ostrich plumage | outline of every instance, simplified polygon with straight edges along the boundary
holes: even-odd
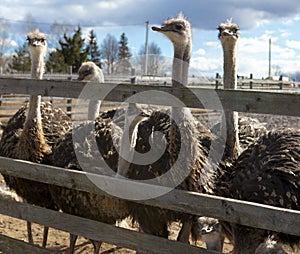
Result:
[[[285,208],[299,210],[300,208],[300,194],[299,190],[300,182],[300,131],[292,128],[284,128],[270,131],[258,139],[258,141],[248,147],[221,178],[218,182],[223,184],[217,186],[216,191],[219,195],[232,198],[264,204]],[[253,253],[259,244],[265,241],[271,232],[265,230],[252,228],[236,224],[232,224],[232,231],[234,243],[234,253]],[[299,237],[289,235],[281,233],[272,232],[280,244],[284,243],[292,245],[298,244],[300,239]]]
[[[81,153],[81,159],[86,159],[85,163],[90,163],[93,158],[96,158],[97,154],[96,152],[93,154],[94,151],[99,151],[109,167],[116,172],[117,168],[118,154],[114,144],[118,144],[121,133],[120,127],[111,125],[113,125],[112,119],[100,116],[92,123],[94,126],[87,135],[78,138],[78,136],[74,142],[72,135],[81,135],[86,128],[88,123],[82,123],[78,126],[74,127],[72,131],[69,131],[57,144],[52,155],[53,165],[74,170],[82,171],[81,165],[82,161],[78,162],[75,150],[75,146]],[[94,194],[61,187],[57,187],[50,190],[59,208],[64,212],[83,217],[108,223],[113,224],[118,220],[125,218],[128,214],[126,203],[123,201],[114,197]],[[93,140],[96,140],[97,147],[92,147]],[[114,130],[112,134],[112,129]]]
[[[50,103],[41,103],[41,97],[32,95],[31,94],[29,102],[26,106],[21,107],[8,122],[4,129],[0,143],[0,155],[7,157],[26,160],[38,163],[49,164],[49,157],[52,153],[52,149],[57,139],[65,134],[71,127],[70,118],[60,109],[55,107]],[[12,189],[28,203],[52,209],[57,208],[49,192],[47,184],[6,175],[4,175],[4,179],[7,185]],[[44,70],[44,59],[47,49],[46,35],[37,30],[27,35],[29,50],[32,62],[31,71],[31,78],[42,79]],[[29,241],[32,241],[31,231],[28,227]],[[45,234],[43,244],[45,246],[47,237]],[[47,235],[47,228],[45,232]]]
[[[184,154],[195,154],[195,160],[180,161],[181,170],[183,171],[187,168],[190,172],[180,185],[175,188],[180,189],[194,191],[204,193],[211,193],[213,186],[214,173],[213,166],[207,158],[207,149],[203,147],[198,139],[199,135],[189,128],[190,122],[184,121],[178,125],[173,121],[170,120],[170,112],[163,112],[162,110],[152,112],[148,119],[144,120],[139,123],[138,128],[135,150],[140,153],[147,153],[149,149],[160,150],[162,146],[166,148],[162,156],[155,162],[149,165],[141,165],[131,164],[128,172],[126,176],[132,179],[141,180],[152,179],[165,173],[173,166],[170,162],[172,157],[176,160],[180,150]],[[132,203],[131,210],[133,218],[144,232],[168,238],[169,231],[167,227],[170,222],[175,221],[191,221],[190,215],[150,206]],[[170,131],[172,127],[175,137],[175,143],[172,147],[177,149],[171,154],[169,148],[171,142]],[[173,183],[177,181],[177,175],[171,175],[169,181]],[[160,134],[164,135],[165,139],[161,140]],[[153,140],[151,148],[148,140]]]
[[[53,147],[59,138],[65,135],[66,132],[70,130],[72,125],[70,119],[62,109],[54,107],[50,102],[43,102],[40,107],[42,120],[42,128],[46,144],[50,147],[51,151],[43,154],[38,154],[38,157],[34,152],[31,143],[24,151],[24,156],[27,155],[26,158],[20,157],[17,151],[17,148],[19,144],[19,140],[24,130],[24,125],[26,118],[26,114],[28,110],[28,105],[21,107],[8,122],[4,129],[1,141],[0,142],[0,154],[5,157],[28,160],[36,163],[49,164],[51,165],[51,159],[50,159]],[[52,198],[48,190],[47,184],[6,175],[3,176],[8,187],[16,191],[16,193],[29,203],[52,209],[56,208]],[[36,137],[32,136],[30,137],[34,139]]]
[[[122,125],[124,121],[123,117],[124,109],[106,111],[99,114],[99,105],[97,101],[94,101],[89,104],[93,109],[89,108],[88,117],[97,115],[96,119],[84,121],[76,125],[63,137],[58,141],[54,149],[51,159],[53,165],[79,171],[83,171],[82,165],[92,165],[97,166],[97,160],[100,160],[98,152],[108,166],[113,172],[117,172],[118,160],[119,156],[116,147],[119,143],[122,135],[122,129],[113,120],[114,117],[119,119],[118,124]],[[127,202],[112,196],[100,195],[57,186],[50,190],[53,198],[56,204],[63,212],[111,224],[113,224],[127,217],[129,213]],[[102,82],[99,79],[99,68],[94,64],[90,62],[83,63],[79,70],[79,80],[87,81]],[[94,252],[99,253],[101,245],[101,241],[90,239],[94,245]],[[72,236],[70,244],[71,254],[74,250],[77,236]],[[93,110],[98,111],[93,113]]]
[[[150,150],[162,150],[165,146],[165,150],[158,160],[148,165],[140,165],[131,163],[127,172],[126,177],[139,180],[154,179],[169,171],[172,167],[176,167],[177,172],[184,172],[188,171],[187,177],[179,181],[178,175],[172,173],[168,181],[171,183],[179,182],[175,188],[205,193],[211,193],[214,177],[214,165],[207,158],[208,150],[202,144],[210,144],[210,137],[211,133],[201,125],[201,130],[197,129],[197,122],[191,115],[191,113],[187,108],[182,111],[173,108],[169,111],[164,109],[154,110],[149,113],[149,117],[138,123],[137,128],[137,136],[135,142],[135,151],[142,153],[146,153]],[[187,75],[191,49],[191,29],[189,21],[181,14],[176,17],[164,20],[161,27],[152,27],[153,30],[160,32],[167,36],[173,44],[174,48],[174,54],[172,76],[172,86],[187,86]],[[168,230],[168,224],[173,221],[183,221],[187,227],[182,229],[177,240],[184,241],[188,241],[191,228],[191,216],[187,214],[176,212],[169,210],[135,203],[131,203],[131,207],[132,217],[139,225],[142,231],[155,235],[167,238],[169,233]],[[181,118],[176,124],[173,119],[174,113]],[[201,142],[200,133],[203,134],[205,141]],[[185,158],[179,158],[180,153],[186,155]],[[157,184],[165,184],[158,181]],[[160,138],[163,133],[164,139]],[[149,140],[153,141],[150,146]]]

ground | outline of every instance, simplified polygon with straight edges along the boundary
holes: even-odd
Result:
[[[27,242],[27,232],[26,221],[14,218],[0,214],[0,234],[1,234],[20,240]],[[51,228],[50,227],[47,244],[47,248],[58,251],[62,253],[68,253],[69,241],[69,233]],[[79,237],[76,243],[76,254],[86,254],[93,253],[93,247],[90,241],[83,237]],[[135,254],[135,251],[123,248],[119,248],[116,246],[111,244],[103,243],[101,247],[101,253],[104,254],[112,253],[121,254]],[[37,224],[33,224],[33,237],[36,244],[41,246],[42,242],[43,234],[43,226]],[[179,223],[174,223],[170,225],[170,239],[176,239],[180,227]],[[15,197],[13,193],[9,192],[6,187],[3,179],[0,174],[0,195],[12,195]],[[232,248],[228,241],[226,240],[224,248],[225,253],[228,253]],[[197,246],[205,246],[201,241],[197,241]],[[4,253],[0,251],[0,254],[11,254],[9,253]],[[136,228],[132,228],[133,230],[137,230]]]

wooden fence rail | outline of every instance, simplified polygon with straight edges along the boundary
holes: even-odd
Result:
[[[209,195],[173,189],[169,189],[163,186],[145,184],[140,182],[100,175],[79,171],[70,170],[46,165],[37,164],[30,162],[0,157],[0,163],[1,165],[0,172],[6,174],[65,187],[98,194],[107,195],[107,193],[96,186],[90,179],[97,182],[103,186],[113,186],[120,192],[142,190],[151,197],[154,194],[170,191],[165,195],[154,198],[136,201],[139,203],[156,206],[181,212],[185,212],[190,214],[214,217],[224,220],[249,226],[262,228],[300,236],[300,211],[285,209],[259,204]]]
[[[145,204],[201,216],[209,216],[236,223],[300,236],[300,211],[291,210],[220,197],[173,189],[169,190],[162,186],[152,186],[140,182],[71,170],[19,160],[0,157],[0,173],[80,190],[99,194],[108,195],[89,180],[92,178],[100,183],[110,186],[115,186],[121,191],[129,188],[133,190],[142,189],[146,193],[169,192],[165,195],[154,198],[136,201]],[[142,92],[153,90],[175,95],[188,107],[212,109],[216,110],[229,109],[242,112],[276,114],[300,116],[300,94],[287,92],[279,93],[232,90],[218,90],[199,88],[175,88],[163,86],[116,84],[106,83],[99,85],[74,81],[32,80],[0,78],[0,94],[32,94],[45,96],[87,99],[91,99],[85,89],[93,90],[92,99],[104,99],[109,101],[122,102],[132,96],[136,95],[130,102],[172,106],[177,106],[153,97],[145,99],[137,96]],[[124,247],[152,253],[216,253],[193,246],[105,224],[23,203],[0,199],[0,213],[10,216],[38,223],[93,239],[97,239]],[[32,245],[0,235],[0,242],[6,243],[8,247],[15,245],[25,249],[24,253],[52,253],[50,252],[38,252],[40,248],[35,249]],[[210,103],[216,101],[221,103]]]
[[[205,88],[192,87],[186,88],[175,88],[166,86],[138,85],[104,83],[99,86],[99,84],[86,83],[77,81],[39,80],[9,79],[2,78],[0,81],[0,94],[10,93],[21,94],[28,94],[57,97],[62,97],[79,99],[104,99],[108,101],[123,102],[129,98],[129,102],[150,104],[166,106],[178,106],[178,104],[173,104],[166,100],[159,100],[154,97],[148,97],[146,102],[144,97],[138,96],[138,94],[148,91],[158,91],[162,93],[172,94],[180,100],[186,107],[195,108],[204,108],[217,110],[224,109],[232,110],[242,112],[255,113],[276,114],[296,116],[300,116],[299,106],[300,104],[300,98],[299,93],[282,92],[278,93],[263,91],[224,90],[217,90]],[[217,103],[211,103],[211,101],[221,102],[221,106]],[[91,93],[86,93],[84,89],[91,91]],[[204,106],[209,104],[209,108]]]

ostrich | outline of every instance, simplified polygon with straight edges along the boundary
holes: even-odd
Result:
[[[223,66],[224,72],[223,77],[224,81],[223,81],[225,89],[236,89],[237,85],[236,66],[236,44],[239,38],[239,32],[238,34],[239,26],[231,22],[231,20],[228,20],[227,23],[221,23],[218,28],[219,32],[218,38],[221,42],[223,49]],[[228,131],[221,130],[222,134],[223,133],[227,132],[226,142],[225,157],[232,159],[234,159],[238,156],[240,148],[239,148],[238,125],[238,114],[239,113],[225,110],[224,114],[226,125],[226,130]]]
[[[114,123],[112,119],[117,110],[112,110],[107,112],[102,113],[92,121],[85,121],[74,127],[59,140],[53,150],[53,154],[51,158],[52,163],[56,166],[80,171],[84,170],[82,167],[83,163],[97,167],[97,161],[99,158],[98,150],[106,163],[113,171],[117,172],[117,164],[119,156],[114,144],[119,144],[122,133],[122,129]],[[113,224],[127,217],[129,213],[127,201],[110,196],[99,195],[82,191],[75,190],[57,186],[53,188],[51,187],[51,193],[57,205],[63,212],[78,216],[111,224]],[[79,79],[84,81],[95,80],[97,77],[98,66],[88,63],[83,63],[79,70]],[[70,241],[70,252],[74,253],[77,236],[71,234]],[[94,246],[94,253],[99,253],[101,245],[100,241],[90,239]],[[89,109],[89,113],[96,116],[99,112],[99,107],[93,107],[98,111],[93,113]],[[80,159],[77,158],[80,152]]]
[[[78,76],[78,80],[90,81],[98,83],[104,83],[104,78],[102,70],[93,62],[91,62],[93,61],[83,62],[78,72],[79,78]],[[100,101],[95,101],[91,100],[89,104],[88,119],[89,120],[93,120],[98,116],[100,107]]]
[[[221,124],[218,124],[213,127],[212,132],[217,135],[221,132],[222,135],[226,134],[226,147],[223,159],[228,163],[237,158],[240,152],[246,148],[258,138],[258,137],[266,132],[265,124],[258,121],[257,119],[238,115],[238,112],[234,112],[226,110],[224,113],[224,117],[223,121],[227,124],[224,126],[227,130],[221,129]],[[218,37],[222,45],[223,51],[223,81],[225,89],[237,89],[236,57],[236,48],[239,37],[239,26],[230,19],[225,23],[219,24],[218,29],[219,30]]]
[[[184,169],[189,169],[189,174],[176,188],[181,189],[209,193],[212,188],[211,184],[214,174],[213,167],[207,159],[207,152],[198,139],[199,133],[195,126],[194,120],[189,110],[187,109],[180,110],[172,108],[171,114],[166,110],[155,110],[150,113],[150,116],[137,124],[137,137],[135,141],[135,151],[142,153],[147,153],[149,149],[160,150],[165,147],[164,153],[157,161],[147,165],[140,165],[132,163],[125,175],[130,178],[139,180],[152,179],[162,175],[175,166],[176,159],[180,161],[176,166],[178,172],[184,172]],[[176,17],[163,21],[161,27],[152,26],[152,30],[163,33],[170,39],[174,47],[174,54],[172,76],[172,82],[173,86],[186,86],[187,82],[187,74],[191,51],[191,27],[189,22],[181,13]],[[191,231],[191,216],[186,214],[150,206],[133,203],[131,205],[132,217],[139,224],[140,228],[143,232],[167,238],[169,233],[168,228],[169,222],[178,220],[183,222],[183,226],[177,240],[187,242]],[[181,121],[177,125],[171,117],[177,114]],[[179,158],[179,153],[180,149],[186,155],[185,158]],[[177,175],[172,175],[170,181],[176,180]],[[161,137],[158,133],[163,134],[165,139],[161,139]],[[149,140],[153,141],[149,145]]]
[[[282,128],[270,131],[258,139],[258,141],[248,147],[238,158],[228,172],[226,179],[226,188],[223,188],[223,195],[232,198],[281,207],[291,209],[300,210],[300,194],[299,190],[300,176],[300,131],[292,128]],[[266,230],[252,228],[236,224],[232,224],[232,229],[234,244],[234,253],[253,253],[259,244],[265,241],[270,233]],[[281,233],[272,232],[279,243],[294,245],[299,243],[300,237],[293,236]]]
[[[61,109],[53,107],[51,103],[41,103],[41,96],[31,95],[29,100],[29,104],[20,108],[8,122],[4,130],[0,143],[0,155],[7,157],[28,160],[37,163],[49,164],[49,157],[52,152],[52,148],[57,138],[65,134],[71,127],[71,123],[69,118]],[[20,196],[29,203],[52,209],[57,208],[48,190],[48,185],[46,184],[15,177],[4,175],[5,183]],[[44,70],[44,60],[47,50],[46,35],[38,30],[27,34],[28,46],[32,62],[31,69],[31,77],[35,79],[42,79]],[[31,231],[31,223],[27,222],[29,242],[33,242]],[[43,245],[46,246],[48,228],[45,227]]]
[[[224,240],[224,235],[222,231],[222,227],[220,222],[217,219],[203,216],[204,217],[198,217],[194,224],[193,223],[192,233],[192,237],[195,242],[199,239],[204,241],[206,244],[206,248],[210,250],[215,250],[221,252],[222,252]]]
[[[278,243],[277,241],[273,239],[275,237],[271,236],[269,237],[268,237],[266,241],[260,244],[255,251],[255,253],[253,254],[288,254],[283,249]]]

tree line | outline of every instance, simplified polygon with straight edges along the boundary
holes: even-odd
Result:
[[[79,26],[72,33],[66,32],[60,37],[54,34],[50,35],[52,38],[52,44],[56,45],[54,49],[48,55],[46,62],[46,72],[51,73],[66,73],[69,65],[70,67],[71,65],[73,74],[77,72],[82,62],[87,61],[93,61],[108,74],[115,74],[117,73],[130,74],[133,68],[131,60],[132,56],[128,44],[128,39],[125,33],[121,33],[119,40],[114,36],[110,34],[106,35],[101,44],[99,44],[94,30],[90,30],[87,39],[83,38],[81,26]],[[25,73],[30,71],[31,66],[29,53],[27,49],[27,42],[24,42],[24,44],[18,47],[13,54],[9,62],[6,66],[4,72]],[[153,42],[149,44],[148,51],[149,55],[156,55],[148,60],[148,74],[153,75],[157,75],[160,68],[161,53],[161,49]],[[138,55],[135,60],[140,67],[142,74],[145,67],[144,59],[145,49],[145,45],[142,45]]]

